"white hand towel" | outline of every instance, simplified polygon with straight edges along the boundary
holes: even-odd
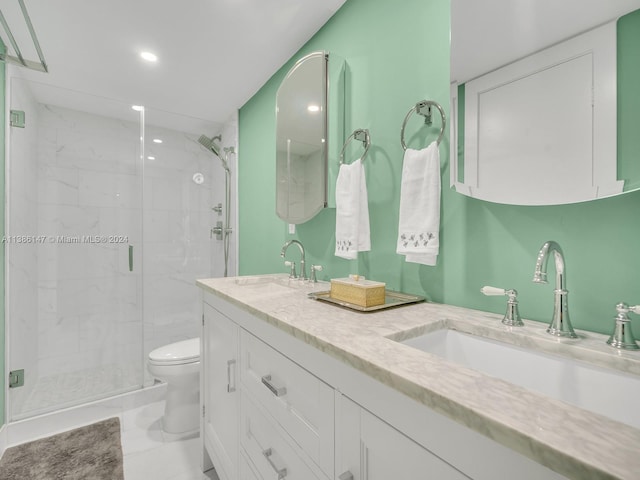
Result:
[[[435,141],[426,148],[421,150],[407,149],[404,154],[400,198],[399,221],[397,248],[397,253],[404,255],[407,262],[419,263],[432,266],[436,264],[439,247],[440,202],[441,193],[439,148]]]
[[[335,255],[347,259],[357,259],[357,252],[370,251],[370,232],[367,189],[364,169],[360,158],[349,165],[343,163],[340,167],[336,183],[336,242]]]

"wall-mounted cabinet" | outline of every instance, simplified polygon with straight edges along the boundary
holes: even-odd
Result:
[[[287,223],[298,224],[308,221],[324,208],[331,205],[334,196],[332,187],[337,173],[339,152],[344,140],[344,104],[345,62],[334,54],[320,51],[308,54],[297,62],[287,74],[278,89],[276,101],[276,214]]]
[[[452,88],[452,110],[457,116],[452,137],[458,157],[452,163],[452,184],[458,192],[472,197],[499,203],[522,205],[551,205],[577,202],[610,196],[623,191],[624,182],[617,179],[616,132],[616,23],[612,22]]]

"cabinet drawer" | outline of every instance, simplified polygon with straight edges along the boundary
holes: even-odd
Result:
[[[248,332],[241,331],[241,380],[243,387],[275,420],[327,475],[332,476],[334,465],[334,390],[316,377]]]
[[[320,480],[322,477],[315,474],[311,468],[303,461],[293,448],[273,427],[261,411],[246,395],[241,395],[241,444],[247,457],[258,473],[265,480]]]

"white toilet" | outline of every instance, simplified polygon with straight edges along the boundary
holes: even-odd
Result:
[[[163,421],[163,431],[173,434],[180,434],[198,431],[199,425],[199,395],[200,341],[199,337],[163,346],[152,351],[148,357],[148,371],[157,379],[167,383],[166,403]]]

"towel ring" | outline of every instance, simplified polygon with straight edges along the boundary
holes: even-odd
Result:
[[[339,163],[344,165],[344,153],[346,148],[350,142],[354,139],[363,142],[364,148],[364,152],[361,158],[361,161],[364,161],[370,146],[370,137],[368,129],[356,129],[348,138],[342,148],[340,154],[340,159]]]
[[[437,141],[437,145],[439,145],[443,137],[446,124],[446,118],[445,113],[441,105],[436,102],[428,100],[423,100],[410,109],[404,119],[401,130],[401,144],[404,151],[408,150],[404,138],[404,133],[407,121],[413,112],[414,112],[425,117],[425,125],[432,125],[432,107],[436,107],[440,113],[442,118],[442,124]]]

